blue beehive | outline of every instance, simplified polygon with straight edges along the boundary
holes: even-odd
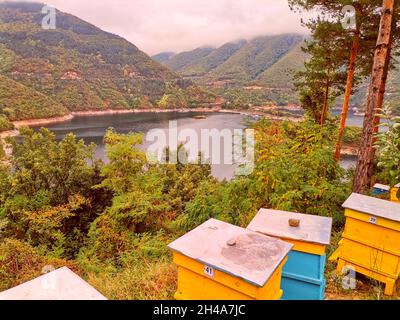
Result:
[[[281,211],[261,209],[247,228],[253,231],[279,238],[294,245],[293,249],[289,254],[288,260],[283,269],[282,280],[283,300],[323,300],[325,295],[326,281],[324,275],[326,261],[325,246],[330,244],[330,240],[332,225],[332,219],[330,218]]]
[[[378,196],[386,194],[390,192],[390,186],[385,185],[381,184],[375,184],[373,188],[373,195],[374,195]]]

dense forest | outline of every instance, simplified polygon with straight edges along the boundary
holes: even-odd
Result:
[[[39,276],[45,266],[69,266],[109,299],[172,299],[175,291],[177,273],[166,245],[212,217],[243,227],[247,226],[261,207],[332,217],[334,224],[332,243],[328,249],[327,256],[336,249],[344,224],[343,203],[353,191],[370,195],[372,183],[379,182],[393,186],[400,181],[400,117],[395,117],[393,104],[384,104],[387,75],[393,69],[400,38],[394,26],[399,20],[400,7],[394,6],[380,10],[381,1],[357,1],[357,9],[364,13],[357,17],[355,29],[343,29],[341,7],[349,1],[329,0],[289,0],[290,8],[301,12],[319,9],[330,14],[305,22],[311,33],[301,52],[309,57],[294,77],[294,87],[306,116],[298,122],[261,120],[251,125],[255,132],[255,169],[249,176],[237,177],[231,181],[217,181],[211,174],[211,166],[189,163],[167,164],[150,164],[140,147],[144,136],[138,133],[120,134],[110,128],[104,137],[108,162],[96,159],[94,144],[87,145],[71,133],[58,142],[54,133],[46,129],[21,128],[19,137],[9,137],[3,142],[11,147],[12,153],[7,155],[0,144],[0,292]],[[0,4],[0,51],[4,59],[0,59],[0,130],[13,129],[10,120],[25,119],[41,115],[54,116],[91,108],[135,108],[151,106],[162,108],[195,106],[201,101],[213,101],[216,97],[153,61],[131,44],[67,14],[59,13],[60,28],[55,31],[43,31],[35,24],[37,4],[9,4]],[[351,97],[357,85],[370,80],[364,128],[362,132],[345,126]],[[286,52],[299,49],[299,41],[274,37],[282,50],[266,50],[248,74],[240,62],[235,74],[250,82],[261,73],[260,66]],[[360,150],[356,169],[344,170],[339,163],[342,142],[352,144]],[[340,285],[342,279],[327,264],[328,294],[349,294]],[[223,50],[209,57],[215,50],[204,48],[196,53],[204,61],[226,59]],[[374,282],[368,284],[364,298],[381,298],[381,286]],[[331,114],[335,99],[344,95],[340,124]],[[248,44],[240,43],[223,49],[238,52]],[[177,150],[165,150],[165,157],[171,157],[174,152],[185,152],[182,146]],[[165,61],[173,61],[173,54],[160,56]],[[269,69],[267,80],[280,72]],[[376,45],[378,37],[384,45]],[[387,131],[378,132],[383,125]]]
[[[36,132],[31,129],[21,129],[20,143],[14,138],[8,138],[14,151],[10,162],[0,164],[0,290],[6,289],[38,276],[45,265],[62,266],[67,265],[85,278],[110,299],[171,299],[175,289],[176,273],[166,246],[171,241],[212,217],[245,227],[261,207],[271,208],[334,217],[335,235],[340,233],[344,220],[342,204],[351,192],[352,171],[343,170],[332,156],[334,149],[337,127],[328,125],[323,130],[310,120],[296,124],[291,122],[272,122],[264,120],[254,124],[257,139],[255,171],[248,177],[237,178],[230,182],[218,182],[211,175],[210,166],[189,164],[151,165],[147,163],[145,154],[137,148],[143,139],[140,134],[119,135],[111,129],[104,138],[109,164],[94,159],[94,145],[86,145],[71,134],[58,143],[53,133],[45,129]],[[394,180],[400,174],[394,155],[399,159],[398,138],[398,125],[394,125],[390,131],[379,138],[381,145],[379,174],[384,178],[395,169]],[[395,141],[398,146],[388,151],[387,144]],[[334,249],[337,243],[333,243],[330,251]]]
[[[54,117],[67,114],[71,111],[118,109],[159,108],[172,107],[176,101],[180,102],[175,108],[190,108],[214,102],[216,97],[195,86],[192,82],[183,80],[182,77],[154,61],[132,44],[118,36],[105,32],[94,26],[69,14],[57,11],[57,30],[44,30],[41,26],[43,4],[35,3],[1,2],[0,10],[0,114],[11,120],[21,120]]]

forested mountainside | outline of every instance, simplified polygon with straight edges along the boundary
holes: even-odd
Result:
[[[298,50],[300,44],[305,40],[303,36],[295,34],[285,34],[283,35],[259,37],[249,41],[243,40],[236,42],[229,43],[217,48],[205,47],[178,54],[162,53],[153,57],[156,60],[185,76],[204,77],[208,79],[234,81],[240,83],[247,83],[250,81],[256,81],[263,77],[263,73],[268,71],[271,67],[284,58],[288,55],[291,60],[300,61],[304,60],[304,55]]]
[[[231,104],[239,106],[246,102],[252,104],[263,104],[269,101],[275,104],[282,104],[295,103],[297,99],[293,89],[292,77],[295,72],[301,69],[307,56],[301,49],[305,37],[297,34],[282,34],[284,35],[258,37],[248,41],[244,40],[229,43],[217,48],[205,47],[178,54],[162,53],[152,58],[178,72],[186,78],[191,79],[214,90],[217,94],[222,94]]]
[[[275,105],[298,104],[297,95],[295,91],[293,77],[296,72],[302,69],[308,57],[302,49],[306,37],[295,34],[283,34],[285,35],[259,37],[249,41],[243,40],[236,42],[229,42],[217,48],[205,47],[177,54],[170,52],[166,52],[155,55],[152,58],[179,73],[183,76],[211,89],[223,96],[235,107],[241,108],[249,105],[277,104]],[[387,94],[387,101],[393,106],[393,110],[400,114],[400,106],[398,92],[400,92],[400,73],[398,67],[390,72]],[[351,101],[351,105],[358,108],[362,111],[366,102],[369,83],[369,78],[364,83],[360,84],[356,90]],[[336,105],[339,109],[342,100],[338,99]]]
[[[65,114],[69,111],[158,107],[161,100],[166,107],[165,102],[179,100],[181,105],[194,106],[198,103],[213,101],[214,97],[203,92],[174,72],[153,60],[134,45],[118,36],[104,31],[72,15],[57,11],[56,16],[56,30],[44,30],[40,24],[44,16],[41,12],[44,4],[36,3],[17,3],[5,2],[0,4],[0,113],[4,114],[12,120],[28,119]],[[194,91],[196,96],[190,96]]]

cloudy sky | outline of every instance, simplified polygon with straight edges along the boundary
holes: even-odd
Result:
[[[200,46],[210,45],[217,46],[229,41],[252,38],[259,35],[276,34],[290,32],[306,32],[301,26],[299,15],[290,11],[286,0],[94,0],[44,0],[47,4],[52,5],[63,11],[73,14],[107,31],[118,34],[130,41],[149,54],[153,54],[165,51],[171,51],[178,52],[193,49]]]

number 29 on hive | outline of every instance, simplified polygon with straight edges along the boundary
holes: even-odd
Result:
[[[214,278],[214,268],[213,268],[209,266],[205,265],[204,268],[204,274],[209,277]]]

